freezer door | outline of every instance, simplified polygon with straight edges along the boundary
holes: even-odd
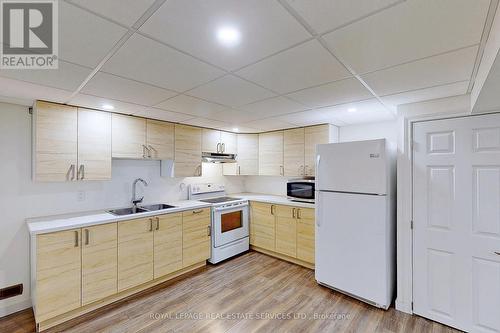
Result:
[[[387,194],[387,173],[388,171],[386,154],[385,139],[376,140],[340,143],[326,144],[317,145],[317,162],[316,189],[321,190],[360,193]]]
[[[316,223],[316,259],[315,275],[317,281],[385,308],[391,304],[394,285],[394,230],[386,216],[388,197],[382,196],[353,194],[326,192],[317,192]]]

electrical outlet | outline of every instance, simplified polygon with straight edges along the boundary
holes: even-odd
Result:
[[[77,201],[81,202],[85,201],[86,197],[86,195],[85,191],[78,191],[77,196]]]

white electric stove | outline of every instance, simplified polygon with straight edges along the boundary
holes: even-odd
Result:
[[[212,233],[211,240],[212,246],[211,255],[209,262],[214,264],[238,254],[249,250],[249,204],[247,200],[226,195],[225,188],[222,184],[205,183],[201,184],[190,184],[189,189],[188,196],[190,200],[196,200],[212,204],[211,213],[211,227]]]

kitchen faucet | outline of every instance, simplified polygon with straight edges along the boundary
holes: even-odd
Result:
[[[137,178],[133,183],[132,192],[132,202],[134,207],[137,207],[137,204],[142,203],[144,196],[143,196],[139,199],[137,199],[137,192],[136,194],[137,184],[138,182],[142,182],[144,186],[148,187],[148,183],[144,180],[141,178]]]

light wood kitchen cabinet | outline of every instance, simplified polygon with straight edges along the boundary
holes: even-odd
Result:
[[[111,179],[112,165],[112,136],[111,132],[112,128],[112,117],[110,113],[81,108],[78,108],[78,159],[77,180],[107,180]]]
[[[182,213],[183,221],[183,253],[182,255],[183,267],[187,267],[200,262],[207,260],[210,256],[211,251],[210,208],[203,208],[190,211],[186,211]]]
[[[283,174],[283,131],[276,131],[274,132],[263,133],[259,134],[259,175],[279,176]]]
[[[82,250],[81,254],[82,260],[82,305],[86,305],[117,293],[117,248],[118,244],[117,237],[117,223],[108,223],[110,224],[99,225],[82,228]]]
[[[147,158],[146,141],[146,119],[118,114],[112,113],[112,158],[137,159]]]
[[[291,176],[304,176],[304,128],[298,128],[296,129],[290,129],[284,131],[284,159],[284,176],[290,177]]]
[[[251,207],[250,238],[250,244],[267,250],[274,251],[275,249],[275,220],[274,211],[276,206],[271,204],[256,202],[251,202],[250,207]]]
[[[315,263],[315,213],[314,209],[304,208],[297,208],[296,216],[297,222],[297,258],[306,262]]]
[[[191,126],[176,124],[175,127],[175,160],[174,173],[176,177],[186,177],[201,176],[202,168],[201,164],[202,160],[201,151],[202,153],[202,132],[201,128]]]
[[[176,271],[182,269],[182,252],[183,246],[182,223],[183,225],[182,213],[174,213],[158,216],[154,218],[155,225],[154,238],[154,277],[155,279]]]
[[[45,102],[37,101],[34,108],[34,124],[33,128],[34,132],[34,154],[33,158],[34,162],[33,175],[35,181],[44,182],[59,182],[76,180],[77,157],[78,141],[78,112],[76,107]]]
[[[147,149],[148,157],[152,159],[159,160],[169,160],[174,159],[174,124],[166,122],[148,119],[146,122],[146,137]]]
[[[236,154],[237,148],[237,138],[236,134],[227,132],[210,129],[202,129],[202,151],[204,152],[217,153]]]
[[[128,221],[118,223],[118,291],[122,291],[149,281],[153,279],[153,234],[153,218],[145,218]]]
[[[331,125],[319,125],[317,126],[311,126],[305,128],[305,139],[304,172],[304,176],[315,176],[316,158],[316,144],[322,144],[338,142],[338,137],[337,128]]]
[[[297,227],[296,216],[297,208],[291,206],[277,205],[276,208],[276,252],[284,254],[292,257],[296,257],[297,253]]]
[[[225,132],[226,131],[221,131],[221,141],[222,153],[229,154],[237,154],[237,136],[235,133]]]
[[[237,147],[236,151],[237,157],[237,163],[223,163],[223,171],[224,175],[259,175],[259,134],[237,134]]]
[[[36,245],[36,265],[35,312],[38,321],[42,321],[72,310],[81,306],[81,236],[80,229],[71,230],[38,235]]]

